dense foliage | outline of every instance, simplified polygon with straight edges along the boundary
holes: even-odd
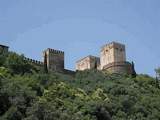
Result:
[[[54,73],[46,73],[41,70],[37,70],[37,67],[30,64],[23,60],[23,56],[20,56],[14,53],[8,53],[0,56],[0,120],[160,120],[160,84],[153,78],[147,75],[139,75],[135,78],[130,77],[132,76],[114,74],[110,75],[96,70],[92,70],[80,72],[77,72],[75,76],[67,75],[60,73],[52,72]]]

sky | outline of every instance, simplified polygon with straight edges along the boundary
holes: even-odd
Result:
[[[94,55],[99,56],[100,52],[100,48],[105,44],[115,41],[122,43],[126,45],[127,61],[134,61],[137,73],[150,74],[148,75],[154,76],[155,74],[154,69],[160,66],[160,6],[160,0],[0,0],[0,44],[8,45],[11,51],[14,51],[20,54],[23,54],[28,57],[33,59],[42,60],[42,51],[47,48],[51,48],[65,51],[65,68],[73,70],[75,69],[75,62],[81,58],[90,55]]]

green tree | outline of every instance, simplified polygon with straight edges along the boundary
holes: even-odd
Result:
[[[159,80],[160,78],[160,68],[157,68],[156,70],[155,68],[156,76]]]
[[[20,56],[15,53],[10,53],[6,59],[5,66],[9,68],[11,72],[11,73],[16,74],[23,74],[27,72],[28,73],[32,73],[33,67],[33,66],[29,64],[25,59],[24,61],[24,55],[20,55]]]
[[[2,53],[0,53],[0,66],[4,66],[6,59],[8,54],[4,52]]]

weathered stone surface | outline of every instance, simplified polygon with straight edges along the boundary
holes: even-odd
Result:
[[[47,62],[47,64],[48,70],[59,71],[63,71],[64,69],[64,52],[62,51],[51,49],[49,48],[43,52],[44,56],[46,52]]]
[[[101,69],[103,69],[103,67],[110,63],[117,62],[127,61],[126,60],[126,58],[125,45],[119,43],[113,42],[105,45],[101,48],[100,57]]]
[[[88,56],[84,58],[83,58],[80,60],[76,62],[76,70],[83,71],[81,70],[91,69],[95,69],[93,68],[97,69],[99,67],[100,63],[100,58],[93,56],[89,55],[91,56]]]
[[[90,69],[97,68],[95,69],[106,71],[112,73],[123,73],[132,74],[132,67],[131,63],[127,62],[126,61],[126,56],[125,45],[120,43],[114,42],[107,44],[102,47],[100,53],[100,58],[99,58],[92,56],[88,56],[76,62],[76,70],[81,70]]]
[[[131,63],[127,62],[114,62],[112,63],[107,64],[109,65],[104,66],[103,70],[110,73],[121,73],[132,74],[133,70],[132,72],[132,67]]]

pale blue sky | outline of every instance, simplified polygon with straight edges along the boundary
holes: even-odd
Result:
[[[0,0],[0,44],[5,44],[10,46],[10,50],[15,51],[19,53],[24,53],[28,57],[36,59],[41,60],[42,56],[42,50],[49,47],[51,48],[60,49],[65,51],[65,64],[66,68],[71,69],[75,69],[75,62],[82,57],[90,54],[99,56],[100,47],[105,44],[112,41],[117,41],[126,44],[127,56],[128,61],[134,61],[136,69],[138,73],[144,73],[154,75],[154,68],[160,66],[160,53],[159,55],[160,47],[160,0]]]

